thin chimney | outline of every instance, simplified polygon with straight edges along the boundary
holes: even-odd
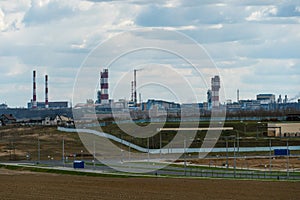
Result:
[[[36,98],[37,100],[36,95],[36,72],[34,69],[33,74],[33,97],[32,104],[32,108],[37,108],[37,102]]]
[[[49,108],[48,95],[48,75],[45,75],[45,108]]]

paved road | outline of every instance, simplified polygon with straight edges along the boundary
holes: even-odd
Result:
[[[137,172],[142,169],[153,170],[151,172],[143,174],[150,175],[176,176],[199,177],[204,177],[227,178],[231,178],[254,179],[277,179],[284,180],[288,179],[295,180],[300,180],[300,173],[274,172],[265,171],[241,170],[231,168],[227,169],[217,168],[204,168],[192,166],[188,166],[184,167],[184,165],[170,165],[162,169],[160,169],[159,163],[136,162],[134,163],[121,163],[116,167],[125,171],[129,168],[133,171]],[[60,161],[41,161],[39,166],[43,166],[43,168],[47,168],[65,170],[71,170],[87,172],[100,173],[120,173],[120,172],[98,162],[94,166],[91,161],[85,161],[85,169],[73,169],[73,163],[65,163],[65,164]],[[3,163],[1,164],[20,165],[29,165],[36,166],[34,162],[10,162],[8,163]]]

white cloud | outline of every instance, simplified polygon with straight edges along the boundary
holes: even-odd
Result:
[[[245,19],[248,21],[259,21],[264,20],[268,17],[270,16],[274,16],[276,15],[278,11],[277,7],[273,6],[269,6],[271,7],[260,8],[262,9],[253,12]],[[249,9],[248,7],[247,9]]]
[[[211,25],[206,28],[210,29],[219,29],[223,28],[223,25],[221,24],[217,24],[215,25]]]
[[[229,1],[217,0],[187,1],[183,0],[169,1],[145,1],[130,0],[126,1],[94,0],[87,1],[79,0],[64,1],[56,0],[2,0],[0,4],[0,81],[1,87],[12,87],[16,91],[1,91],[1,94],[10,105],[23,105],[30,98],[31,70],[36,68],[40,74],[49,73],[53,81],[53,89],[52,98],[69,99],[76,71],[86,56],[96,45],[121,32],[141,27],[159,27],[172,31],[179,31],[186,34],[197,41],[205,47],[220,69],[225,86],[230,88],[229,98],[235,95],[235,87],[243,87],[245,92],[245,98],[254,96],[257,88],[277,91],[272,82],[272,77],[281,77],[292,81],[285,84],[284,89],[291,93],[295,88],[293,84],[299,83],[299,55],[300,31],[299,27],[300,17],[300,7],[293,1],[268,0],[242,1],[235,0]],[[25,88],[30,88],[24,91],[11,82],[21,81]],[[166,35],[164,42],[175,42]],[[163,59],[164,64],[174,64],[167,59]],[[210,69],[205,69],[203,73],[210,76]],[[118,75],[122,74],[127,69],[121,68]],[[258,71],[263,73],[266,78],[257,75]],[[22,95],[17,100],[13,97],[17,94]],[[194,52],[186,45],[186,51]],[[234,77],[234,86],[230,84]],[[110,52],[103,52],[104,56]],[[153,40],[158,43],[163,41]],[[253,79],[257,83],[252,83]],[[203,91],[199,87],[198,91]],[[191,79],[195,78],[190,75]]]
[[[4,20],[5,15],[4,14],[1,8],[0,9],[0,31],[2,31],[6,28],[5,25],[6,27]]]

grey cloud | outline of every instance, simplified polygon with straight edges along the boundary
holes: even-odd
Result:
[[[228,21],[235,20],[233,18],[229,18],[223,15],[220,8],[214,7],[199,7],[183,8],[179,7],[171,8],[167,8],[154,5],[150,5],[152,6],[147,7],[144,11],[140,13],[136,20],[136,23],[141,26],[184,26],[191,25],[208,24],[212,24],[223,23]]]
[[[281,17],[296,17],[300,16],[300,7],[300,3],[297,5],[293,4],[289,5],[281,5],[283,6],[279,7],[278,12],[276,16]],[[297,10],[298,8],[299,10]]]
[[[70,7],[63,5],[58,2],[54,1],[50,1],[47,5],[41,6],[36,5],[34,3],[26,13],[23,19],[23,23],[26,25],[32,25],[48,23],[59,20],[64,18],[69,17],[75,14],[74,10]]]

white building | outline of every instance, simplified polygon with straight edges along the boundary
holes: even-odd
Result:
[[[300,137],[300,123],[268,123],[268,136],[271,137]]]

